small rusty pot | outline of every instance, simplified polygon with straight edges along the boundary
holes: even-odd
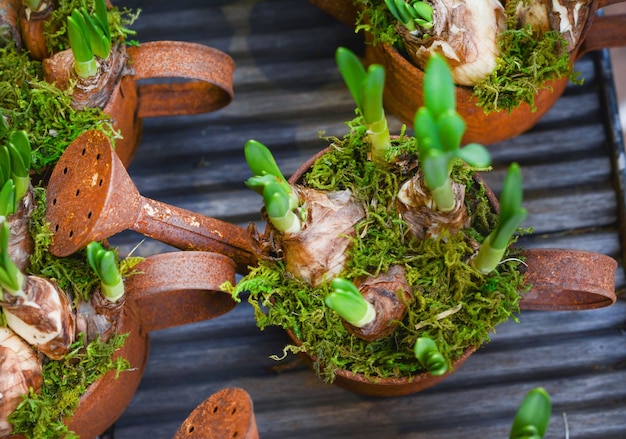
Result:
[[[478,106],[471,87],[456,86],[457,111],[463,116],[468,128],[463,138],[464,143],[476,142],[484,144],[491,144],[512,138],[532,128],[539,120],[554,104],[563,93],[568,83],[568,79],[564,77],[546,83],[547,88],[542,88],[535,97],[535,112],[524,102],[510,112],[503,110],[487,114]],[[387,73],[384,94],[384,104],[386,109],[407,125],[412,126],[416,112],[423,104],[423,92],[422,87],[424,72],[409,61],[394,48],[386,44],[365,44],[365,61],[366,65],[379,64],[384,66]],[[571,53],[572,64],[585,53],[603,48],[616,47],[626,44],[626,15],[607,16],[595,17],[597,8],[622,0],[604,2],[595,2],[581,36],[581,42]]]
[[[529,249],[524,252],[525,259],[524,273],[526,283],[532,285],[531,290],[523,295],[520,304],[520,309],[553,311],[562,310],[578,310],[593,309],[612,305],[616,301],[615,288],[615,271],[618,263],[608,256],[591,252],[554,249]],[[336,370],[334,383],[355,393],[374,396],[387,397],[406,395],[421,391],[443,381],[451,372],[438,376],[425,373],[410,378],[369,378],[364,375],[345,370]],[[293,184],[299,181],[317,159],[328,152],[330,147],[321,151],[302,165],[289,180]],[[481,177],[476,174],[475,179],[485,185],[488,198],[496,211],[500,208],[497,198]],[[478,347],[469,347],[452,365],[452,371],[461,366]],[[287,330],[289,336],[295,345],[301,345],[300,341],[293,331]],[[305,358],[310,365],[317,360],[314,356],[307,354]]]
[[[106,81],[98,87],[102,96],[97,105],[112,119],[114,129],[120,132],[122,138],[115,141],[115,150],[126,167],[131,162],[140,140],[143,117],[171,116],[199,114],[217,110],[229,104],[234,96],[232,83],[235,64],[230,56],[219,50],[195,43],[170,41],[147,42],[137,47],[116,46],[115,59],[122,59],[114,63]],[[65,90],[74,79],[73,66],[73,57],[69,49],[56,53],[43,61],[44,79]],[[176,82],[142,83],[155,78],[174,78]],[[85,88],[93,87],[93,84],[87,84]]]
[[[82,438],[93,438],[101,434],[119,418],[130,402],[139,384],[148,360],[149,348],[149,332],[161,329],[214,318],[226,313],[234,308],[235,303],[230,296],[220,290],[220,285],[225,281],[235,282],[235,265],[231,259],[219,254],[204,252],[171,252],[148,257],[135,267],[137,273],[125,279],[126,299],[117,329],[118,334],[129,333],[124,346],[115,354],[129,361],[131,368],[115,377],[115,371],[110,372],[87,388],[72,418],[67,420],[68,428]],[[23,436],[13,435],[10,439],[23,439]]]
[[[535,97],[536,112],[528,104],[523,103],[509,113],[505,110],[487,114],[478,106],[471,87],[456,86],[457,111],[465,118],[467,129],[463,139],[464,143],[476,142],[484,144],[491,144],[514,137],[532,128],[539,120],[554,104],[563,93],[568,83],[567,77],[547,82],[546,88],[542,88]],[[372,44],[366,40],[365,51],[365,65],[379,64],[386,68],[386,76],[384,95],[384,105],[387,110],[409,126],[413,125],[415,113],[423,104],[423,96],[422,85],[424,72],[413,64],[394,48],[386,44]],[[582,30],[580,44],[572,53],[572,64],[584,54],[599,49],[626,45],[626,15],[595,17],[597,9],[624,0],[601,0],[594,2],[586,23]],[[314,5],[350,27],[354,27],[359,10],[350,0],[329,1],[325,0],[308,0]]]
[[[253,403],[249,395],[245,390],[238,388],[226,388],[214,394],[197,406],[185,420],[172,439],[204,439],[208,438],[215,439],[258,439],[259,437],[253,409]]]

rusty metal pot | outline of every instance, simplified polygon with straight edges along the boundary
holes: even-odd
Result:
[[[124,411],[134,395],[148,360],[149,350],[149,333],[156,330],[214,318],[226,313],[234,308],[235,303],[230,296],[219,289],[223,282],[235,280],[235,263],[229,258],[220,254],[205,252],[169,252],[148,257],[135,267],[137,273],[125,279],[126,298],[116,331],[120,334],[130,333],[124,345],[115,355],[126,359],[130,364],[130,369],[115,377],[115,371],[110,372],[87,388],[72,418],[67,420],[68,428],[82,438],[94,438],[113,424]],[[13,435],[10,439],[24,439],[20,436]]]
[[[457,110],[463,117],[467,125],[467,130],[463,138],[464,143],[476,142],[484,144],[491,144],[514,137],[532,128],[538,121],[554,104],[563,93],[568,83],[568,78],[561,78],[547,83],[548,88],[541,89],[535,97],[536,112],[528,104],[523,103],[510,112],[503,110],[487,114],[478,106],[471,87],[456,86]],[[396,49],[386,44],[365,44],[365,61],[366,65],[379,64],[384,65],[387,75],[384,93],[384,107],[407,125],[412,126],[415,114],[423,104],[423,92],[422,87],[424,72],[410,62]],[[604,16],[595,16],[597,8],[621,1],[613,1],[609,0],[604,2],[594,2],[591,10],[578,47],[570,53],[572,64],[587,52],[626,44],[626,15]]]
[[[616,301],[615,288],[615,271],[618,263],[608,256],[592,252],[558,249],[529,249],[524,252],[525,259],[524,273],[526,283],[532,285],[531,290],[523,295],[520,301],[520,309],[546,311],[593,309],[612,305]],[[385,397],[398,396],[419,392],[444,380],[451,372],[438,376],[425,373],[410,378],[372,378],[346,370],[337,370],[334,383],[353,392],[366,395]],[[317,159],[328,152],[330,148],[325,148],[306,162],[289,178],[292,184],[299,181]],[[478,347],[470,347],[452,364],[452,372],[461,366]],[[487,195],[496,212],[499,206],[496,196],[478,175],[474,178],[485,184]],[[294,344],[301,345],[300,341],[293,331],[286,330]],[[317,360],[315,356],[306,354],[305,359],[310,365]]]
[[[235,65],[231,57],[223,52],[197,43],[170,41],[147,42],[137,47],[118,47],[118,51],[125,51],[118,56],[125,58],[116,64],[118,71],[107,72],[110,77],[102,87],[106,87],[105,98],[101,105],[104,113],[111,117],[114,129],[121,133],[122,138],[115,141],[115,150],[126,167],[130,163],[140,140],[143,117],[152,117],[200,114],[217,110],[229,104],[234,96],[232,81]],[[61,89],[67,88],[73,76],[73,57],[69,49],[55,54],[43,60],[44,78],[47,82],[54,83]],[[141,83],[155,78],[170,78],[168,83]]]

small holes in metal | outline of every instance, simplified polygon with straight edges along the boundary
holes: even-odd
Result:
[[[82,150],[81,155],[83,155],[83,157],[86,153],[86,148],[82,148],[84,149]]]
[[[101,158],[101,154],[99,152],[96,157],[96,160],[99,160]]]
[[[60,227],[59,224],[56,224],[55,227],[55,232],[58,232]]]
[[[66,166],[63,170],[63,174],[67,174],[68,173],[68,169]]]
[[[75,195],[77,198],[80,194],[80,189],[77,189]]]
[[[100,179],[98,183],[98,185],[100,188],[103,184],[103,179]]]
[[[195,429],[196,428],[192,425],[191,425],[187,428],[187,432],[189,433],[193,433]]]
[[[57,201],[57,200],[55,197],[52,201],[52,205],[56,205]]]
[[[231,411],[231,415],[234,415],[236,413],[237,409],[238,408],[234,407],[233,408]]]
[[[73,230],[71,230],[68,235],[70,239],[71,238],[73,237]]]
[[[217,413],[218,411],[218,406],[215,406],[212,411],[213,413]]]
[[[91,219],[92,215],[92,211],[89,211],[87,215],[87,218],[90,219]]]

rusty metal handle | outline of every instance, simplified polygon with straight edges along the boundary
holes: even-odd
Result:
[[[523,295],[520,304],[520,309],[549,310],[578,310],[599,308],[608,306],[616,302],[615,287],[615,271],[617,267],[617,263],[613,258],[597,253],[583,251],[556,249],[528,249],[524,254],[527,267],[525,274],[525,281],[532,285],[531,290]]]
[[[618,15],[606,15],[593,17],[593,21],[576,55],[577,58],[588,52],[608,48],[612,48],[626,46],[626,14],[620,14]]]
[[[148,332],[214,318],[234,309],[235,303],[231,296],[220,289],[220,285],[228,281],[235,284],[235,263],[226,256],[209,252],[183,251],[160,254],[148,257],[134,268],[137,273],[125,278],[125,285],[128,300],[134,301],[142,330]]]
[[[196,43],[173,41],[157,41],[144,43],[136,47],[128,47],[127,51],[130,57],[130,65],[134,70],[135,80],[162,78],[177,78],[178,82],[138,84],[139,105],[138,117],[150,117],[199,114],[217,110],[229,104],[234,96],[232,83],[235,64],[230,56],[219,50]]]
[[[183,250],[197,250],[215,252],[228,256],[236,262],[238,273],[248,273],[248,267],[256,264],[257,259],[248,241],[246,230],[238,226],[177,207],[141,196],[141,208],[134,225],[133,230]]]

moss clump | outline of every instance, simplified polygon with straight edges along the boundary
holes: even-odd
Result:
[[[14,434],[24,434],[27,438],[40,439],[55,439],[64,437],[66,439],[78,439],[77,435],[70,431],[64,423],[65,419],[71,418],[80,398],[88,386],[102,377],[110,371],[115,371],[117,375],[130,367],[129,363],[122,358],[112,358],[115,351],[122,347],[128,334],[120,334],[113,336],[108,342],[103,343],[99,340],[94,340],[84,349],[84,334],[81,334],[76,342],[72,345],[70,353],[61,361],[51,361],[43,366],[43,385],[40,394],[31,392],[9,417]]]
[[[41,63],[30,59],[26,53],[19,52],[13,47],[2,47],[0,51],[0,112],[8,121],[10,127],[27,131],[33,151],[31,168],[35,171],[39,172],[56,163],[69,144],[79,135],[90,129],[100,129],[113,140],[119,136],[113,129],[111,120],[101,109],[93,108],[77,111],[71,107],[71,91],[62,91],[43,80]]]
[[[489,333],[496,325],[513,317],[519,310],[519,295],[525,288],[517,259],[502,263],[497,270],[486,276],[481,275],[467,263],[476,250],[467,242],[473,239],[480,243],[494,227],[496,219],[485,196],[485,187],[471,178],[475,170],[460,164],[455,166],[452,176],[455,181],[466,184],[466,206],[472,218],[471,228],[455,234],[447,233],[418,242],[406,234],[407,227],[395,208],[395,198],[401,184],[417,172],[417,166],[403,172],[392,172],[390,165],[381,166],[365,159],[367,148],[361,128],[354,128],[341,140],[335,138],[330,152],[319,159],[303,179],[305,185],[325,190],[350,188],[359,202],[366,208],[366,218],[357,225],[357,236],[350,251],[348,267],[340,276],[350,279],[386,271],[392,264],[406,267],[408,281],[416,299],[394,333],[375,342],[366,342],[350,334],[344,327],[340,318],[324,304],[324,300],[330,292],[327,283],[315,288],[291,276],[280,261],[262,261],[235,287],[225,287],[235,295],[248,290],[259,328],[275,325],[292,331],[302,344],[286,346],[285,352],[305,352],[315,358],[318,371],[325,380],[332,382],[336,369],[350,370],[370,377],[393,378],[409,378],[423,372],[413,353],[413,346],[418,336],[428,336],[434,339],[448,363],[454,362],[469,348],[476,348],[489,338]],[[414,139],[402,136],[394,148],[397,153],[413,149]],[[447,317],[440,318],[439,313],[451,311]],[[518,256],[511,249],[506,257]],[[351,125],[359,127],[358,120]]]

